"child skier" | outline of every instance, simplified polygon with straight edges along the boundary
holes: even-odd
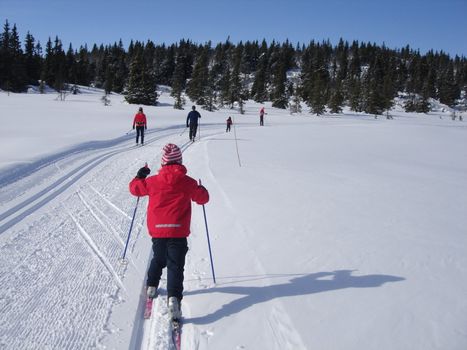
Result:
[[[147,227],[152,240],[153,255],[148,272],[147,285],[147,295],[151,298],[156,297],[163,268],[167,267],[167,300],[171,319],[176,321],[181,319],[181,310],[180,306],[182,298],[184,274],[185,257],[188,250],[187,239],[190,233],[191,211],[191,201],[201,205],[209,202],[209,192],[192,178],[186,175],[188,171],[182,163],[182,153],[177,145],[169,143],[163,147],[161,167],[158,174],[147,178],[151,170],[146,166],[140,169],[135,178],[129,183],[129,191],[135,196],[150,196],[147,211]]]
[[[231,126],[233,122],[232,121],[231,117],[229,116],[227,120],[226,121],[227,125],[226,128],[226,132],[230,132],[231,130]]]

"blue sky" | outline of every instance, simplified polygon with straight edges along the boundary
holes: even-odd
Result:
[[[225,41],[229,35],[232,42],[261,39],[283,41],[288,38],[292,43],[306,43],[313,39],[319,41],[329,39],[334,45],[341,37],[350,42],[356,40],[380,44],[384,43],[391,48],[401,48],[408,44],[423,53],[430,49],[442,50],[452,55],[467,55],[467,0],[327,0],[321,1],[309,0],[145,0],[0,0],[0,21],[4,24],[7,18],[11,25],[16,23],[22,41],[28,30],[44,47],[49,35],[53,40],[57,34],[67,49],[70,41],[75,49],[84,44],[111,44],[122,38],[125,47],[132,40],[145,41],[149,39],[157,43],[172,43],[184,38],[201,44],[210,40],[214,43]]]

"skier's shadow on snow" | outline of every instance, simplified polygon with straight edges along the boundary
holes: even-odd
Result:
[[[234,300],[212,313],[205,316],[184,319],[184,323],[205,324],[209,324],[223,318],[239,312],[253,305],[268,301],[276,298],[287,297],[300,296],[348,288],[373,288],[382,286],[384,283],[401,281],[405,280],[404,278],[390,275],[374,275],[352,276],[352,270],[338,270],[331,272],[322,272],[305,275],[292,279],[286,283],[267,286],[253,287],[232,286],[228,287],[218,287],[201,290],[187,292],[186,295],[220,293],[236,294],[243,295],[241,298]]]

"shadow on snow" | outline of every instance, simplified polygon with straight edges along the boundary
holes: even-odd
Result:
[[[390,275],[374,275],[352,276],[352,270],[339,270],[331,272],[321,272],[304,275],[291,279],[289,282],[275,285],[255,287],[232,286],[226,287],[218,287],[201,290],[187,292],[186,295],[191,295],[211,293],[223,293],[244,295],[241,298],[234,300],[212,313],[205,316],[190,318],[185,319],[185,323],[204,324],[208,324],[237,313],[253,305],[269,301],[276,298],[299,296],[349,288],[372,288],[379,287],[388,282],[397,282],[405,280],[404,278]]]

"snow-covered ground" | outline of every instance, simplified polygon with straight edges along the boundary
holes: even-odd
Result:
[[[149,125],[145,147],[135,147],[131,123],[138,106],[125,104],[121,95],[111,95],[111,107],[101,104],[101,92],[86,89],[59,102],[54,94],[0,94],[0,349],[170,349],[164,293],[156,300],[153,318],[143,323],[142,313],[144,280],[151,247],[145,224],[146,197],[140,201],[127,255],[129,263],[120,263],[136,201],[128,192],[128,183],[147,161],[154,174],[159,166],[161,148],[170,141],[183,147],[184,163],[192,177],[201,179],[212,197],[206,208],[217,283],[212,280],[202,207],[194,205],[185,277],[184,320],[182,343],[183,349],[442,349],[467,349],[467,123],[451,120],[448,113],[420,115],[395,111],[393,121],[360,114],[313,116],[306,113],[295,117],[266,105],[265,127],[258,126],[259,103],[248,102],[245,116],[227,108],[211,113],[202,110],[201,139],[189,145],[184,123],[189,107],[184,111],[174,110],[167,92],[160,97],[161,106],[145,108]],[[225,118],[234,116],[235,130],[225,133]]]

